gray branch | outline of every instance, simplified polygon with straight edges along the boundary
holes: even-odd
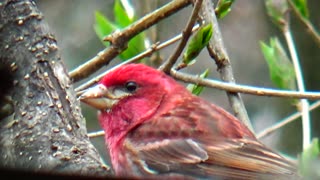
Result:
[[[65,67],[60,57],[58,48],[54,36],[50,34],[48,26],[44,21],[41,13],[37,8],[34,2],[27,0],[18,1],[12,0],[0,0],[0,64],[1,72],[0,76],[1,86],[0,96],[1,100],[0,141],[0,164],[2,167],[29,170],[34,172],[41,171],[74,174],[104,176],[110,173],[109,172],[101,159],[98,152],[88,138],[84,119],[81,113],[80,104],[76,97]]]
[[[211,40],[210,40],[207,48],[210,55],[215,61],[217,65],[219,74],[220,74],[222,80],[231,83],[235,83],[235,79],[233,73],[232,66],[223,42],[222,37],[216,16],[215,17],[214,6],[211,0],[205,0],[200,12],[203,19],[204,23],[208,24],[211,23],[213,28],[213,34]],[[253,128],[249,119],[245,106],[239,93],[227,92],[227,95],[232,108],[236,117],[237,117],[253,131]]]

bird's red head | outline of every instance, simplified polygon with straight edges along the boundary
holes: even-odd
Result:
[[[102,79],[99,83],[104,85],[107,87],[118,87],[127,88],[126,85],[134,85],[128,83],[132,82],[137,85],[136,93],[140,93],[141,91],[154,90],[154,88],[160,88],[166,91],[170,91],[175,88],[176,82],[171,78],[170,78],[162,72],[145,65],[141,64],[128,64],[120,67],[112,71],[102,78]]]
[[[89,96],[93,96],[97,97],[93,99],[91,98],[87,99],[84,97],[82,101],[83,101],[90,105],[100,109],[99,119],[102,127],[106,133],[106,137],[110,143],[114,143],[114,141],[118,141],[129,131],[136,126],[142,123],[157,112],[159,111],[160,104],[162,105],[166,104],[165,100],[173,98],[167,98],[168,96],[183,95],[187,90],[170,77],[166,75],[162,72],[142,64],[128,64],[115,69],[102,78],[97,87],[93,88],[92,93],[89,92]],[[82,96],[88,96],[88,92]],[[178,91],[180,93],[173,93]]]

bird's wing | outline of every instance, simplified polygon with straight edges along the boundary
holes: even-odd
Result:
[[[262,179],[260,178],[268,179],[272,178],[287,179],[293,179],[298,178],[297,174],[297,170],[293,164],[276,153],[269,149],[259,142],[255,140],[244,138],[239,139],[230,139],[219,141],[211,141],[208,139],[204,139],[211,142],[209,143],[204,143],[204,146],[208,154],[209,158],[206,162],[198,165],[199,169],[205,169],[205,173],[206,172],[211,175],[225,176],[230,177],[244,179]]]
[[[129,135],[125,143],[125,147],[131,152],[132,161],[140,166],[140,171],[146,173],[170,173],[185,174],[197,177],[218,177],[236,179],[267,179],[271,178],[286,179],[294,179],[296,176],[296,169],[291,163],[256,140],[249,131],[239,129],[239,121],[234,122],[227,118],[233,118],[222,110],[213,108],[208,104],[203,105],[202,102],[190,102],[187,106],[181,107],[177,106],[174,110],[170,111],[147,122],[133,130]],[[227,127],[217,127],[223,125]]]
[[[153,143],[143,144],[145,145],[126,142],[126,146],[131,150],[126,152],[135,152],[130,157],[137,158],[130,161],[132,161],[141,168],[140,170],[153,174],[174,172],[179,169],[183,168],[183,164],[187,165],[188,164],[192,165],[197,164],[203,162],[208,159],[208,155],[206,151],[191,139],[187,139],[185,140],[168,140],[158,141]]]
[[[268,179],[272,178],[285,179],[293,179],[298,178],[296,175],[296,170],[292,164],[277,154],[271,151],[264,146],[254,141],[242,139],[215,142],[213,141],[209,143],[213,145],[202,144],[190,138],[191,139],[168,139],[141,144],[129,143],[131,147],[129,148],[136,154],[129,156],[137,159],[132,159],[135,164],[139,166],[141,172],[155,174],[164,174],[168,173],[179,174],[183,174],[198,177],[219,177],[237,179]]]

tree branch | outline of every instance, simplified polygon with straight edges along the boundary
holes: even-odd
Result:
[[[302,15],[295,6],[291,0],[287,0],[287,1],[293,10],[295,14],[302,23],[307,29],[307,32],[311,35],[313,40],[317,43],[318,47],[320,47],[320,35],[310,21],[304,17]]]
[[[9,77],[11,86],[1,88],[10,88],[1,95],[1,99],[7,99],[8,104],[12,106],[12,112],[5,117],[1,117],[0,126],[0,166],[8,168],[24,169],[31,172],[46,171],[71,174],[84,175],[104,176],[108,174],[107,168],[102,161],[97,151],[88,138],[85,123],[81,113],[80,104],[76,97],[65,67],[61,60],[55,38],[50,33],[47,24],[43,21],[43,17],[33,1],[29,0],[4,0],[0,2],[0,60],[2,67],[7,70],[6,76],[2,76],[1,80]]]
[[[320,92],[307,92],[303,93],[295,91],[279,90],[275,89],[259,88],[255,87],[236,84],[207,79],[203,79],[197,76],[184,73],[180,72],[177,71],[172,69],[171,72],[171,76],[178,80],[180,80],[187,83],[191,83],[200,85],[219,89],[224,90],[231,92],[235,92],[249,94],[261,96],[267,96],[280,97],[306,99],[320,99]]]
[[[203,19],[205,24],[211,23],[213,27],[213,34],[211,39],[207,47],[209,54],[215,61],[218,67],[218,71],[222,80],[231,83],[235,83],[235,78],[234,78],[230,60],[226,51],[225,47],[223,43],[222,36],[220,30],[215,13],[213,3],[209,0],[205,0],[203,7],[201,11],[201,15]],[[241,97],[239,93],[227,91],[227,95],[231,106],[234,112],[235,116],[239,118],[245,124],[254,132],[245,107]]]
[[[86,89],[91,86],[100,81],[100,79],[114,69],[121,66],[125,64],[136,62],[146,57],[147,57],[151,56],[154,52],[158,51],[176,42],[182,38],[182,34],[180,34],[160,44],[158,43],[156,43],[150,46],[150,48],[149,48],[143,52],[131,58],[109,70],[105,72],[90,80],[76,88],[77,96],[79,96],[80,95],[82,90]],[[192,32],[196,31],[199,27],[198,25],[197,25],[193,27]]]
[[[147,29],[153,25],[164,19],[177,12],[181,9],[191,4],[191,0],[174,0],[161,8],[145,16],[134,23],[128,27],[121,31],[116,32],[106,38],[111,44],[111,46],[102,51],[98,53],[98,55],[85,63],[69,73],[70,76],[73,82],[77,82],[95,72],[103,66],[108,64],[110,61],[127,48],[127,44],[129,40],[141,32]]]
[[[182,39],[172,55],[170,57],[159,69],[164,72],[168,74],[170,73],[170,70],[173,66],[181,54],[184,48],[187,44],[188,40],[192,34],[192,29],[194,25],[198,18],[198,13],[202,5],[202,0],[197,0],[194,6],[192,14],[182,34]]]
[[[282,120],[275,124],[270,127],[269,127],[265,129],[259,133],[257,134],[257,138],[261,139],[269,135],[279,129],[292,122],[296,120],[300,117],[302,116],[302,112],[296,112]],[[320,106],[320,100],[319,100],[310,105],[308,110],[311,111],[315,109]],[[90,138],[92,136],[90,132],[89,135]]]

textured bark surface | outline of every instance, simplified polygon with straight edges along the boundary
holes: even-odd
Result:
[[[41,12],[37,9],[36,4],[28,0],[0,0],[0,67],[1,71],[0,76],[1,85],[0,90],[1,96],[0,145],[0,163],[2,167],[20,168],[34,171],[67,172],[72,174],[95,175],[103,176],[109,173],[108,169],[103,163],[97,151],[88,138],[84,119],[81,113],[80,104],[76,99],[74,90],[65,67],[60,57],[58,48],[54,36],[50,34],[48,26],[44,21]]]

